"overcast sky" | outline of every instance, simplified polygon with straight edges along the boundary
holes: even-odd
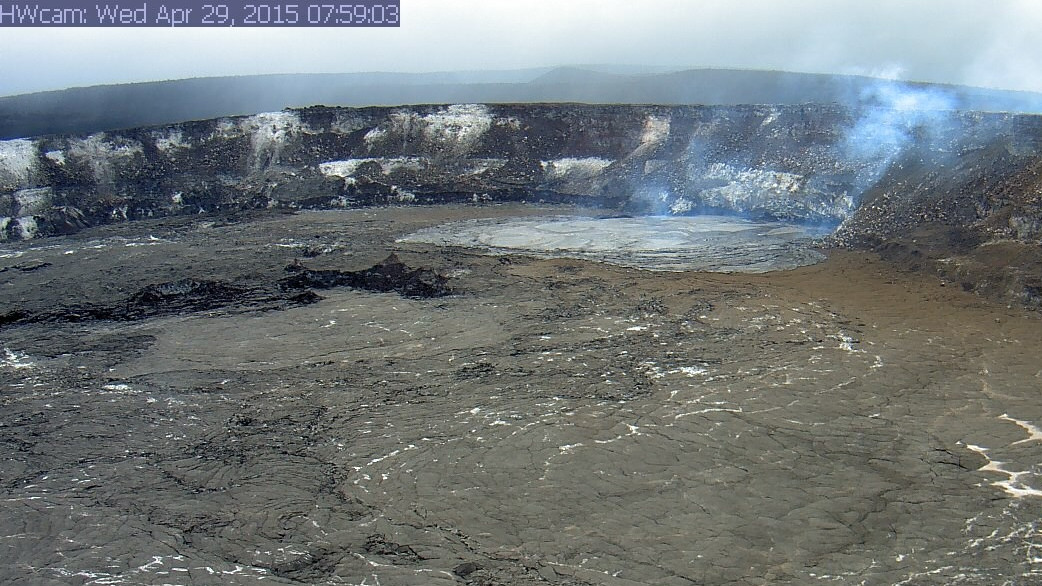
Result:
[[[306,72],[414,72],[520,68],[575,64],[620,64],[676,67],[727,67],[864,74],[1042,92],[1042,0],[401,0],[402,27],[393,29],[328,28],[324,29],[0,29],[0,95],[87,85],[222,75]]]

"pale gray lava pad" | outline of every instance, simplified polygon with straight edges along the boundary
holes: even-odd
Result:
[[[684,217],[651,216],[600,218],[565,216],[475,220],[453,223],[422,230],[402,238],[399,242],[415,242],[480,248],[493,253],[519,252],[531,255],[596,260],[618,265],[653,270],[761,273],[815,264],[824,259],[824,255],[813,248],[814,239],[820,232],[803,226],[773,222],[756,222],[729,216],[704,215]]]

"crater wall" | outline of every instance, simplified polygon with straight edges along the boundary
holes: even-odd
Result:
[[[958,249],[1001,240],[1037,245],[1042,233],[1042,118],[1034,115],[951,111],[926,100],[909,107],[896,100],[881,105],[685,106],[551,104],[499,105],[470,104],[359,108],[320,107],[79,136],[49,136],[0,142],[0,239],[12,240],[68,233],[93,225],[146,218],[261,208],[287,209],[346,208],[376,205],[522,201],[573,203],[635,214],[731,213],[757,219],[776,219],[838,226],[832,241],[842,245],[878,248],[929,231]]]
[[[561,105],[454,105],[393,108],[314,108],[81,136],[54,136],[0,142],[0,215],[7,217],[3,238],[64,233],[86,225],[147,217],[261,207],[299,209],[399,203],[542,200],[600,205],[626,212],[680,214],[720,211],[777,219],[838,223],[858,217],[844,234],[852,238],[868,234],[884,235],[926,218],[969,224],[986,218],[998,207],[1021,203],[1020,193],[1035,176],[1042,125],[1034,115],[946,113],[942,120],[886,110],[868,112],[835,105],[692,107]],[[1010,213],[1005,225],[990,221],[989,227],[1023,238],[1039,235],[1039,220],[1030,214]],[[871,203],[871,213],[855,214],[862,202]]]

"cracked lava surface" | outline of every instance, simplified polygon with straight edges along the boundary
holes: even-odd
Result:
[[[446,222],[560,213],[560,208],[446,206],[264,216],[212,223],[178,219],[96,229],[67,237],[7,245],[0,252],[4,311],[51,312],[88,303],[112,303],[150,285],[187,278],[228,282],[243,290],[268,287],[295,262],[317,270],[361,270],[394,252],[404,263],[446,275],[452,296],[424,299],[346,288],[323,289],[317,302],[286,306],[225,305],[123,320],[25,321],[0,327],[0,398],[3,402],[0,527],[0,581],[11,584],[993,584],[1042,582],[1042,406],[1039,402],[1041,329],[1036,314],[995,305],[864,254],[832,251],[820,265],[756,275],[645,271],[583,260],[484,255],[472,250],[396,240],[407,234]]]

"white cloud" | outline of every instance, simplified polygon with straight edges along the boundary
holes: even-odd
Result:
[[[977,47],[975,57],[966,69],[963,82],[990,87],[1029,89],[1042,92],[1042,45],[1039,41],[1039,26],[1042,21],[1042,4],[1036,0],[1013,0],[999,4],[995,9],[995,17],[987,23],[988,31],[986,41]]]
[[[640,64],[681,68],[702,66],[779,69],[820,72],[851,72],[898,71],[907,79],[1042,90],[1042,44],[1031,37],[1042,18],[1042,4],[1036,0],[682,0],[403,0],[401,29],[4,29],[0,42],[0,95],[78,85],[216,75],[286,72],[427,71],[519,68],[568,64]]]

